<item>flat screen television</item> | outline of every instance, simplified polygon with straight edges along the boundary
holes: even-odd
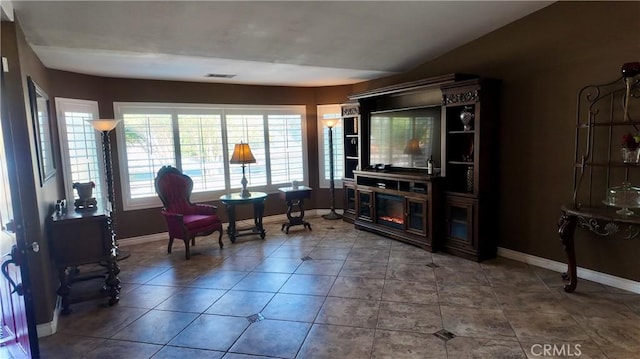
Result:
[[[378,111],[371,113],[370,130],[370,165],[376,165],[381,164],[404,168],[426,168],[428,159],[432,158],[436,169],[441,168],[441,106],[432,106],[430,107],[416,108],[400,110]]]

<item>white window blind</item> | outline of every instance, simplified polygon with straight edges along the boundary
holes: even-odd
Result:
[[[228,152],[229,158],[231,158],[235,144],[243,142],[249,144],[251,151],[256,159],[256,163],[246,165],[246,177],[250,186],[267,185],[267,180],[265,134],[264,115],[236,114],[226,114],[226,122],[227,136],[229,145]],[[241,165],[230,165],[230,183],[232,189],[241,188],[242,170]]]
[[[172,116],[164,114],[124,114],[123,119],[126,142],[125,146],[126,152],[126,166],[122,172],[127,179],[130,198],[139,198],[156,196],[154,184],[155,173],[164,165],[175,165],[175,157]]]
[[[286,183],[295,180],[302,180],[304,176],[303,157],[302,122],[301,116],[297,115],[270,115],[268,118],[269,142],[269,150],[272,181],[278,183]]]
[[[321,147],[319,152],[320,186],[327,189],[330,185],[329,148],[329,130],[322,122],[323,119],[332,119],[334,118],[341,119],[341,106],[337,104],[332,105],[320,105],[317,107],[318,125],[318,131],[320,135],[319,144]],[[344,174],[344,150],[342,121],[339,121],[337,126],[332,129],[334,152],[334,182],[337,188],[342,186],[341,181]]]
[[[224,147],[222,133],[222,120],[220,115],[195,115],[183,114],[178,116],[181,162],[182,171],[191,177],[194,183],[193,193],[200,192],[225,189],[224,154]]]
[[[193,201],[218,200],[222,193],[237,192],[241,187],[242,165],[228,164],[236,144],[242,142],[249,144],[257,163],[245,165],[249,189],[257,191],[273,191],[294,179],[305,181],[307,168],[304,120],[304,106],[246,106],[134,103],[114,103],[115,117],[124,119],[124,125],[117,128],[117,132],[122,178],[124,209],[146,208],[160,205],[153,182],[158,169],[165,165],[177,166],[194,181]]]
[[[67,199],[77,199],[78,195],[72,188],[74,182],[84,183],[93,181],[96,186],[93,191],[93,196],[97,199],[106,199],[106,183],[104,179],[104,165],[102,145],[100,135],[86,120],[98,119],[98,103],[93,101],[59,98],[55,99],[57,113],[58,125],[65,191]]]

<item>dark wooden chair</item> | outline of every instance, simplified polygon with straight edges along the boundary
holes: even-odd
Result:
[[[186,260],[190,259],[190,244],[195,245],[195,236],[207,236],[219,230],[219,247],[223,248],[222,236],[223,232],[223,226],[217,214],[217,206],[190,203],[190,198],[193,187],[192,179],[173,166],[164,166],[158,171],[155,181],[155,189],[164,206],[161,212],[166,221],[169,235],[168,253],[171,253],[174,238],[182,239],[185,243]]]

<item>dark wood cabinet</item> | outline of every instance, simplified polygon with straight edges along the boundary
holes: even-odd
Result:
[[[373,191],[363,188],[358,188],[356,191],[357,205],[356,219],[359,221],[373,222],[373,215],[374,211],[373,204],[374,206],[373,197]]]
[[[120,270],[116,258],[116,249],[115,240],[111,228],[111,218],[106,211],[97,208],[92,210],[59,212],[55,212],[50,218],[48,226],[48,238],[54,263],[58,270],[60,285],[57,292],[62,298],[62,313],[67,314],[71,312],[69,307],[71,303],[70,295],[72,282],[93,278],[104,278],[103,294],[110,297],[108,304],[112,305],[119,302],[120,282],[117,276]],[[81,265],[98,264],[104,268],[96,273],[91,273],[87,276],[83,275]]]
[[[409,196],[405,198],[406,231],[421,236],[425,236],[429,235],[430,223],[429,217],[430,215],[429,206],[430,202],[424,198],[417,198]]]
[[[438,208],[439,178],[427,176],[423,171],[404,169],[396,169],[387,172],[355,171],[357,204],[356,218],[354,223],[356,227],[374,232],[416,245],[430,251],[437,249],[437,244],[434,240],[439,234],[437,228],[434,224],[434,208]]]
[[[455,254],[462,254],[464,257],[475,256],[478,249],[477,243],[476,232],[474,227],[477,222],[474,218],[477,212],[475,209],[475,200],[471,198],[460,197],[456,196],[448,196],[445,201],[445,240],[444,244],[448,250]]]
[[[356,101],[355,103],[346,103],[341,106],[343,131],[344,161],[344,170],[343,179],[353,179],[354,177],[353,171],[361,168],[361,158],[359,129],[360,127],[360,112],[359,105]]]
[[[494,257],[497,249],[497,236],[498,166],[498,118],[497,103],[499,83],[495,80],[483,79],[474,79],[442,85],[443,110],[445,162],[442,173],[445,178],[445,236],[442,249],[448,252],[478,261]]]
[[[473,260],[480,261],[495,256],[497,248],[498,167],[498,111],[499,81],[479,78],[473,75],[449,74],[375,89],[350,96],[357,104],[343,105],[343,123],[345,127],[344,219],[355,224],[359,228],[370,230],[432,250],[441,250]],[[436,167],[433,175],[428,175],[424,163],[429,156],[433,158]],[[417,141],[422,146],[419,151],[410,151],[409,143]],[[380,122],[388,126],[381,129]],[[387,132],[394,135],[384,137]]]
[[[353,223],[355,219],[357,206],[356,205],[356,189],[354,181],[348,180],[343,179],[343,191],[344,195],[343,212],[343,220],[350,223]]]

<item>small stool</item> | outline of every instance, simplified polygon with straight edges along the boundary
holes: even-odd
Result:
[[[281,230],[287,230],[284,232],[288,234],[290,226],[302,225],[312,231],[311,224],[304,220],[304,213],[303,202],[305,198],[310,198],[312,188],[304,186],[298,186],[296,187],[290,187],[278,188],[281,198],[285,199],[288,207],[286,214],[289,222],[283,224]],[[295,217],[291,215],[294,206],[298,207],[299,216]]]

